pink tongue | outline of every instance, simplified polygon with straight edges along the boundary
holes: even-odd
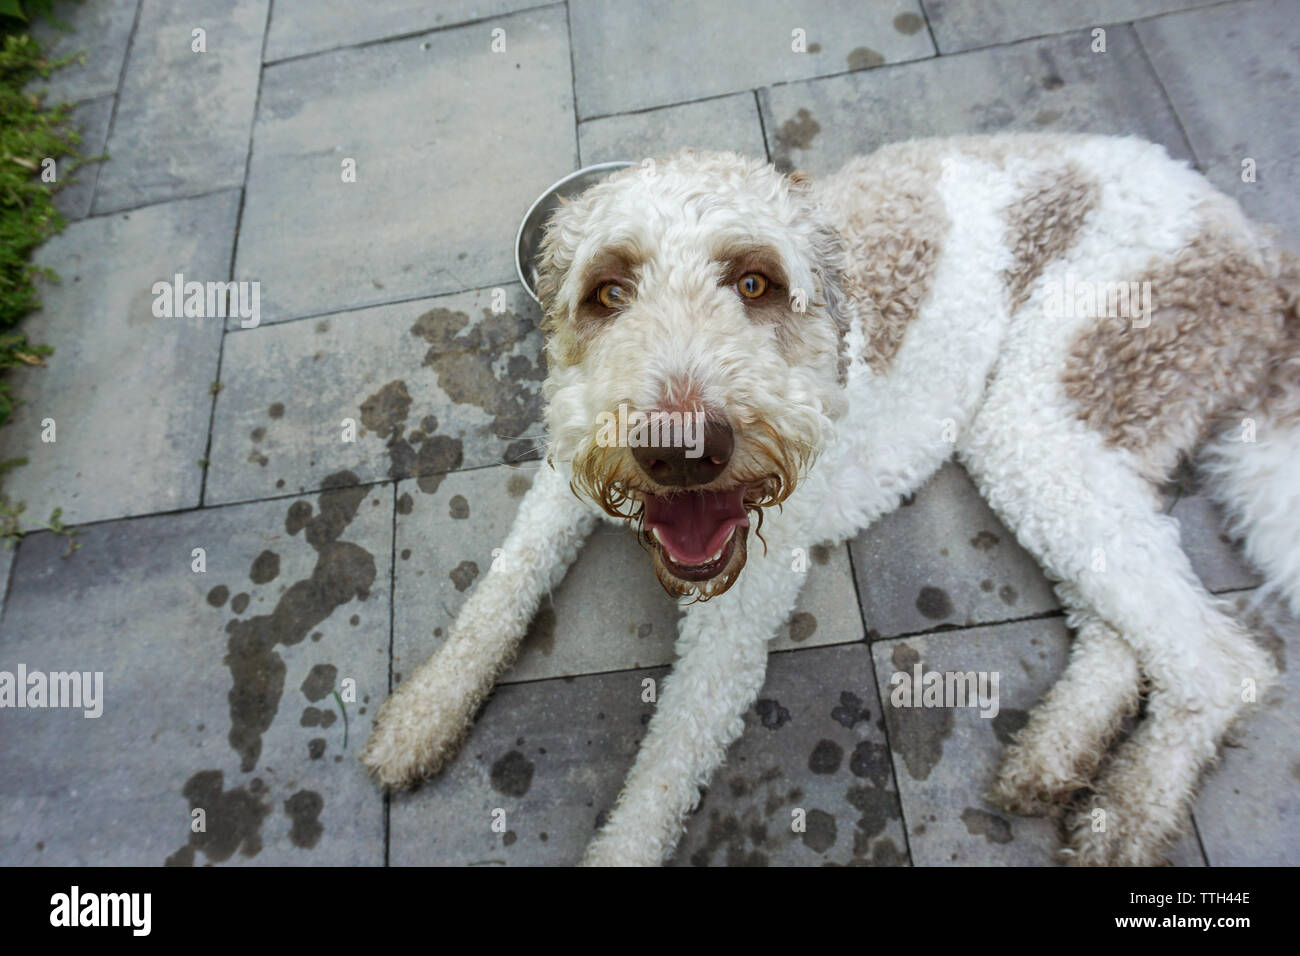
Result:
[[[676,564],[687,566],[704,565],[721,547],[734,527],[747,528],[749,523],[744,507],[744,486],[724,492],[685,492],[669,496],[645,495],[645,525],[657,531],[660,541]]]

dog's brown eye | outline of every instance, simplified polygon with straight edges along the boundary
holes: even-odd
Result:
[[[736,287],[742,296],[749,299],[755,299],[761,297],[768,288],[768,279],[760,273],[747,273],[738,280]]]
[[[627,305],[627,291],[622,285],[616,282],[606,282],[599,286],[596,292],[596,300],[604,307],[610,309],[617,309]]]

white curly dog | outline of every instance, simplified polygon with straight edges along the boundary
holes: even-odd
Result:
[[[1195,576],[1156,488],[1192,452],[1271,592],[1300,612],[1300,262],[1184,163],[1135,138],[1009,135],[915,141],[886,147],[818,181],[735,155],[689,151],[617,172],[560,208],[549,222],[538,271],[549,366],[544,389],[550,452],[491,571],[468,599],[446,643],[385,702],[362,759],[386,786],[411,786],[453,757],[481,703],[514,655],[543,595],[557,585],[601,513],[632,524],[668,592],[690,598],[676,646],[678,658],[619,801],[583,859],[590,864],[657,864],[666,859],[764,681],[768,641],[790,616],[805,575],[791,568],[796,550],[851,537],[894,508],[955,454],[995,511],[1053,579],[1076,636],[1068,668],[1005,753],[991,796],[1020,813],[1063,812],[1066,861],[1103,864],[1154,863],[1185,825],[1195,788],[1228,729],[1276,676],[1272,660]],[[1143,696],[1148,700],[1143,722],[1108,754],[1123,720]],[[621,407],[629,424],[613,441],[608,421]]]

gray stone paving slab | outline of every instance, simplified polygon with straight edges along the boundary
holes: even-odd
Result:
[[[10,865],[298,864],[382,864],[384,801],[354,757],[367,737],[372,709],[387,693],[392,487],[349,489],[298,502],[284,500],[100,524],[82,531],[79,550],[67,557],[64,539],[44,532],[24,539],[0,632],[0,670],[103,672],[102,715],[91,720],[70,709],[6,709],[0,712],[0,739],[24,744],[0,747],[0,863]],[[356,683],[346,728],[330,691],[346,691],[349,678]],[[191,834],[191,810],[197,805],[206,813],[206,832]],[[194,571],[195,548],[205,550],[206,572]]]
[[[1013,816],[981,798],[992,781],[1006,735],[1021,726],[1030,707],[1048,689],[1065,664],[1069,639],[1061,618],[881,642],[872,645],[876,674],[886,719],[893,763],[915,865],[1050,865],[1057,842],[1056,826],[1049,820]],[[998,673],[998,716],[983,718],[978,708],[896,707],[891,699],[895,672],[911,677],[918,662],[924,670]]]
[[[925,0],[925,11],[940,52],[948,53],[1035,37],[1130,21],[1216,2],[1216,0]]]
[[[1059,844],[1056,823],[1048,819],[1014,816],[983,800],[1010,734],[1024,725],[1029,711],[1057,679],[1067,659],[1069,636],[1062,617],[878,642],[872,646],[877,681],[884,707],[893,763],[915,865],[1051,865]],[[998,674],[997,715],[984,718],[980,708],[894,706],[895,673],[913,677],[917,663],[925,671]],[[1204,865],[1194,841],[1185,837],[1169,858],[1180,865]]]
[[[430,493],[421,493],[418,480],[400,482],[397,523],[394,636],[395,673],[408,672],[438,648],[468,594],[490,567],[494,550],[504,542],[520,502],[541,463],[463,471],[448,476]],[[648,556],[624,528],[602,521],[559,588],[543,604],[514,666],[502,679],[510,682],[658,665],[673,661],[679,610],[653,576]],[[775,650],[859,641],[863,634],[846,548],[815,547],[808,557],[805,588],[791,620],[770,645]]]
[[[506,31],[506,51],[492,53],[490,31],[479,24],[272,65],[264,70],[237,260],[238,277],[261,280],[264,322],[503,283],[514,278],[513,242],[522,214],[544,189],[574,168],[577,160],[564,7],[553,6],[501,18],[495,25]],[[344,160],[355,160],[355,182],[344,182]]]
[[[864,4],[846,0],[811,0],[794,9],[779,0],[722,0],[704,8],[662,1],[620,5],[602,0],[575,0],[570,4],[575,88],[579,117],[586,118],[669,104],[748,89],[760,85],[843,72],[932,56],[934,49],[916,0],[885,4]],[[795,31],[801,30],[806,52],[795,52]]]
[[[24,330],[31,340],[55,347],[44,369],[15,369],[10,374],[15,392],[23,401],[0,436],[2,458],[26,457],[29,463],[6,474],[3,488],[12,500],[27,503],[24,528],[37,527],[57,507],[68,524],[198,506],[211,406],[210,384],[216,379],[222,332],[220,318],[155,318],[153,285],[183,274],[189,282],[227,279],[239,197],[232,191],[74,223],[39,249],[33,261],[60,273],[61,284],[41,286],[44,309],[25,319]],[[52,418],[55,442],[42,439]]]
[[[1060,607],[1050,585],[1036,563],[988,507],[963,469],[949,462],[915,496],[912,503],[898,508],[850,542],[866,625],[874,635],[890,637],[948,626],[982,624],[1045,613]]]
[[[10,541],[0,542],[0,622],[3,618],[3,610],[9,583],[11,570],[18,542]]]
[[[542,433],[540,387],[544,372],[538,310],[518,284],[501,287],[503,312],[493,313],[494,289],[380,307],[227,334],[222,369],[223,387],[216,402],[206,502],[252,499],[318,488],[323,477],[342,468],[355,471],[364,481],[419,476],[432,488],[442,473],[531,456]],[[344,419],[354,422],[356,442],[344,441]]]
[[[142,0],[139,22],[123,78],[108,148],[112,158],[101,172],[94,205],[97,214],[174,198],[196,195],[243,184],[259,76],[261,51],[269,0],[194,0],[181,6],[163,0]],[[206,52],[193,52],[192,30],[206,30]]]
[[[1263,697],[1261,705],[1234,731],[1234,746],[1224,747],[1220,766],[1204,783],[1194,813],[1208,859],[1213,866],[1295,866],[1300,863],[1300,791],[1295,784],[1300,775],[1300,675],[1294,663],[1300,656],[1300,622],[1274,605],[1266,606],[1261,616],[1250,618],[1272,649],[1277,663],[1284,668],[1279,686]],[[1239,609],[1252,595],[1238,597]]]
[[[875,689],[870,650],[861,644],[771,655],[768,675],[758,703],[745,714],[745,733],[731,748],[689,825],[673,859],[679,865],[909,865],[901,814]]]
[[[1237,3],[1141,23],[1137,30],[1209,180],[1239,201],[1249,214],[1280,227],[1293,245],[1300,243],[1300,133],[1295,120],[1295,104],[1300,97],[1300,21],[1295,4],[1289,1]],[[1254,160],[1254,182],[1243,181],[1243,161]]]
[[[369,0],[362,9],[352,0],[314,0],[310,3],[281,3],[274,8],[265,54],[267,62],[354,45],[499,15],[545,4],[545,0],[440,0],[435,5],[423,0]],[[488,36],[494,24],[486,23],[481,25]]]
[[[676,106],[585,121],[580,124],[578,130],[582,166],[622,159],[636,161],[649,157],[663,156],[685,146],[702,150],[731,151],[762,159],[766,154],[757,102],[753,93],[747,92]]]
[[[114,100],[112,96],[79,103],[72,115],[81,135],[80,154],[89,157],[104,154]],[[67,220],[84,219],[90,212],[96,183],[102,163],[89,163],[72,173],[67,182],[54,195],[54,205]],[[59,178],[64,180],[67,161],[56,167]]]
[[[1216,592],[1253,587],[1262,583],[1259,574],[1246,562],[1239,549],[1224,532],[1221,509],[1202,492],[1180,498],[1169,513],[1179,522],[1180,537],[1183,549],[1187,553],[1193,568],[1207,589]]]
[[[566,865],[576,863],[622,787],[655,706],[642,700],[647,678],[660,687],[667,670],[657,668],[502,686],[485,706],[460,755],[439,776],[413,793],[395,795],[391,803],[390,858],[393,865]],[[859,645],[771,655],[766,685],[702,805],[689,820],[677,863],[803,864],[866,860],[879,864],[907,863],[895,794],[889,780],[866,648]],[[794,808],[807,809],[808,830],[796,838],[786,835]],[[505,811],[497,832],[492,829],[494,811]],[[841,748],[838,770],[831,770],[835,747]]]
[[[53,61],[84,52],[84,62],[73,62],[52,74],[50,80],[33,83],[29,89],[44,94],[47,102],[78,102],[116,92],[136,13],[138,0],[95,0],[91,3],[72,0],[57,0],[52,7],[57,23],[72,28],[69,32],[41,17],[34,18],[32,33],[42,45],[47,60]]]
[[[761,91],[766,133],[773,160],[814,173],[829,173],[856,155],[868,153],[887,143],[925,136],[1047,131],[1134,134],[1162,144],[1176,157],[1192,159],[1175,117],[1130,27],[1109,28],[1106,53],[1092,53],[1089,33],[1077,33],[867,72],[779,86]]]
[[[597,827],[597,821],[613,804],[632,763],[655,706],[642,701],[644,679],[662,682],[666,670],[652,669],[498,687],[482,710],[459,755],[436,777],[413,792],[393,794],[390,805],[390,865],[576,865]]]

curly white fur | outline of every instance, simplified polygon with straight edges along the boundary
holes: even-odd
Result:
[[[1162,424],[1159,462],[1185,452],[1202,430],[1193,357],[1155,352],[1158,336],[1124,332],[1128,359],[1108,406],[1083,407],[1064,381],[1111,346],[1090,317],[1049,312],[1049,291],[1071,276],[1128,282],[1178,258],[1207,229],[1270,294],[1246,302],[1236,321],[1258,321],[1262,336],[1289,330],[1277,349],[1283,360],[1264,376],[1272,397],[1244,409],[1258,419],[1258,441],[1216,440],[1208,468],[1247,542],[1247,553],[1300,609],[1300,505],[1292,472],[1300,460],[1294,295],[1273,296],[1296,261],[1277,250],[1198,175],[1151,144],[1107,137],[1011,136],[923,141],[888,147],[817,183],[729,154],[690,152],[618,173],[558,211],[547,231],[539,288],[547,312],[549,468],[528,494],[502,556],[468,602],[448,642],[384,706],[363,759],[386,785],[409,785],[449,760],[492,682],[514,654],[542,593],[563,574],[600,509],[570,492],[598,485],[635,520],[643,496],[658,493],[623,449],[595,449],[600,414],[616,407],[702,409],[735,429],[736,454],[712,489],[783,475],[780,492],[745,500],[766,523],[731,560],[725,591],[678,581],[659,563],[665,586],[712,599],[688,606],[677,647],[680,657],[617,806],[586,855],[592,864],[655,864],[665,859],[763,683],[767,643],[792,611],[803,576],[790,569],[793,550],[852,536],[891,509],[956,454],[992,506],[1059,584],[1078,641],[1069,668],[1010,747],[991,793],[1013,811],[1042,813],[1066,806],[1066,859],[1087,863],[1150,863],[1180,833],[1196,784],[1229,727],[1274,677],[1272,662],[1196,579],[1150,483],[1156,457],[1117,438],[1134,430],[1098,427],[1142,403],[1153,383],[1178,393],[1182,418]],[[756,258],[781,277],[780,296],[758,307],[739,298],[728,272]],[[611,312],[591,305],[593,285],[613,273],[626,288],[626,304]],[[1145,721],[1113,755],[1106,755],[1123,717],[1135,712],[1140,690],[1150,696]]]

